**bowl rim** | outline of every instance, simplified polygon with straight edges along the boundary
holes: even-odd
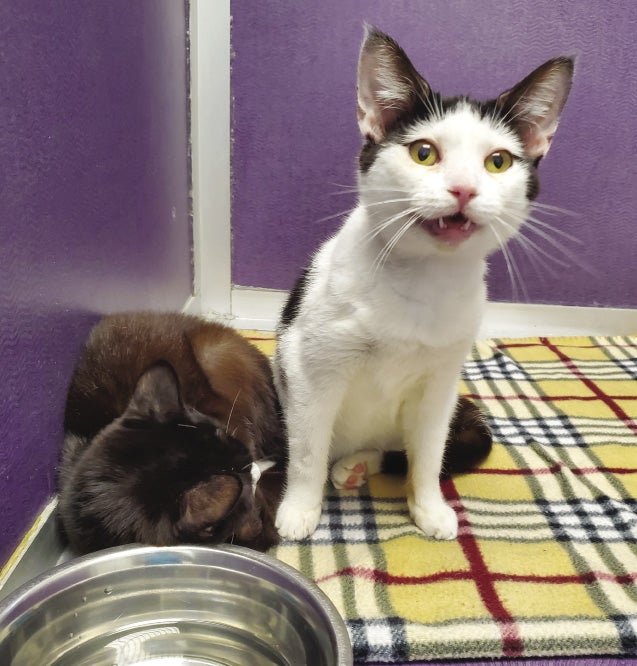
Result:
[[[288,564],[270,555],[244,547],[231,544],[208,546],[183,544],[172,546],[154,546],[129,544],[105,549],[75,558],[51,568],[26,582],[0,601],[0,643],[8,626],[28,610],[35,598],[54,582],[58,582],[49,593],[54,593],[83,580],[82,572],[91,566],[117,560],[122,557],[131,555],[148,556],[159,555],[156,565],[179,564],[219,565],[224,562],[213,561],[219,554],[228,559],[239,557],[247,563],[275,573],[280,579],[292,582],[305,599],[309,600],[324,617],[332,631],[337,660],[334,666],[353,666],[353,650],[345,622],[333,603],[316,583]],[[114,567],[103,573],[116,572]],[[143,566],[155,566],[146,562]],[[169,558],[162,563],[163,556]]]

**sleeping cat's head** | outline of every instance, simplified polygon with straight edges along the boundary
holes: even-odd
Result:
[[[394,243],[391,255],[424,256],[435,254],[484,256],[513,236],[528,215],[530,202],[538,192],[536,166],[548,150],[571,85],[573,62],[570,58],[556,58],[545,63],[516,85],[489,102],[482,103],[463,98],[445,99],[435,92],[413,66],[401,48],[387,35],[372,29],[367,34],[361,50],[358,71],[358,111],[359,127],[366,141],[361,153],[359,184],[361,203],[365,205],[381,243]]]
[[[206,542],[217,543],[228,541],[243,544],[266,548],[271,545],[262,534],[260,495],[255,481],[259,474],[249,450],[243,443],[229,435],[224,424],[182,403],[178,378],[170,365],[162,362],[154,365],[143,374],[124,413],[98,434],[75,472],[74,497],[70,500],[80,507],[80,518],[69,517],[75,524],[65,526],[73,544],[83,537],[82,551],[122,542],[139,542],[157,545]]]

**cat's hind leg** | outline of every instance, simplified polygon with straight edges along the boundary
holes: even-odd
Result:
[[[382,451],[369,449],[370,450],[361,450],[337,460],[332,466],[330,478],[335,488],[340,489],[353,489],[361,487],[371,475],[379,473],[381,470],[383,455]]]

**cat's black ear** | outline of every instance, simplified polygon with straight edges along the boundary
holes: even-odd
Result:
[[[209,480],[198,484],[185,492],[182,497],[180,511],[181,515],[176,527],[177,534],[190,535],[198,534],[208,526],[213,525],[226,517],[236,504],[242,492],[242,484],[238,478],[228,475],[216,475]]]
[[[418,102],[427,98],[431,92],[429,85],[418,73],[400,46],[389,36],[373,28],[368,27],[359,57],[358,68],[358,121],[361,134],[377,143],[381,142],[396,123],[412,111]]]
[[[140,418],[151,419],[160,423],[165,423],[179,416],[183,411],[178,377],[170,364],[162,361],[151,366],[139,379],[132,397],[127,408],[125,416],[129,418]]]
[[[535,70],[518,84],[498,97],[497,103],[505,120],[517,128],[525,146],[527,154],[534,160],[540,159],[547,153],[559,122],[561,112],[567,99],[571,87],[574,68],[574,59],[567,57],[560,57],[548,61]]]

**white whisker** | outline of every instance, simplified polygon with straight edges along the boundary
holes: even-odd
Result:
[[[541,203],[536,201],[530,202],[531,208],[537,209],[541,209],[547,212],[547,214],[562,214],[573,217],[580,217],[580,214],[573,211],[552,205]]]
[[[555,263],[563,267],[568,267],[575,265],[584,270],[591,275],[599,275],[599,271],[595,269],[583,261],[581,257],[568,249],[565,245],[554,238],[548,232],[554,233],[564,238],[569,241],[584,245],[582,240],[550,225],[545,222],[534,217],[522,218],[524,217],[508,212],[509,216],[519,222],[525,222],[523,229],[527,229],[540,237],[559,252],[567,261],[563,261],[546,250],[520,231],[517,232],[525,239],[527,249],[532,246],[535,251]],[[509,226],[501,218],[499,221],[506,226]]]
[[[398,203],[411,202],[413,199],[413,197],[404,197],[402,198],[390,199],[382,200],[382,201],[366,203],[364,207],[370,208],[368,207],[384,205],[391,203]]]
[[[554,256],[545,250],[533,240],[526,236],[521,232],[514,238],[519,241],[522,246],[526,248],[542,255],[548,259],[561,266],[566,268],[571,266],[571,264],[560,259]]]
[[[374,269],[374,273],[377,273],[385,264],[391,252],[414,222],[417,217],[416,215],[412,214],[407,220],[392,237],[389,241],[381,250],[374,261],[372,265]]]
[[[531,222],[527,225],[530,227],[534,224],[538,225],[568,240],[578,244],[583,245],[584,241],[577,237],[553,226],[537,218],[529,216],[527,219],[527,222]]]
[[[409,189],[405,188],[385,186],[381,187],[376,187],[365,185],[362,189],[366,192],[400,193],[409,193]],[[331,193],[332,196],[335,196],[351,194],[358,194],[361,188],[357,185],[345,190]]]
[[[539,280],[545,279],[547,274],[552,278],[556,278],[559,274],[554,267],[548,264],[537,254],[544,254],[532,246],[527,244],[528,240],[524,235],[520,234],[512,238],[512,242],[517,242],[521,247],[524,253],[524,255],[530,262]]]
[[[529,231],[531,231],[545,240],[545,241],[558,250],[566,257],[570,259],[576,263],[578,263],[578,258],[571,252],[565,248],[563,244],[562,244],[551,236],[545,231],[537,227],[530,223],[527,227]]]
[[[412,197],[389,199],[376,202],[371,202],[364,205],[367,207],[376,207],[394,203],[407,203],[411,201]],[[346,209],[325,217],[312,221],[317,224],[320,223],[351,214],[356,209],[356,205],[354,207]]]
[[[522,232],[522,230],[517,230],[511,225],[501,218],[497,217],[498,221],[513,232],[513,238],[519,241],[522,246],[528,249],[532,249],[558,264],[564,267],[568,267],[572,265],[555,257],[549,253]],[[529,226],[525,227],[531,230],[533,229]]]
[[[494,226],[490,225],[489,227],[494,234],[497,240],[506,264],[510,278],[513,291],[513,298],[519,301],[519,297],[517,284],[519,284],[525,301],[529,302],[529,298],[514,257],[506,246],[506,244],[496,230]],[[495,220],[505,226],[509,226],[504,221],[497,217],[496,216]]]
[[[232,405],[228,418],[226,426],[226,432],[228,432],[229,427],[230,423],[237,400],[241,392],[241,389],[239,389],[232,404]]]
[[[404,209],[394,215],[388,218],[373,228],[367,233],[363,237],[364,240],[372,240],[397,221],[406,216],[417,214],[419,212],[419,208],[414,207],[410,208]]]
[[[350,214],[356,207],[352,207],[322,218],[314,220],[313,223],[317,224],[324,222]]]

